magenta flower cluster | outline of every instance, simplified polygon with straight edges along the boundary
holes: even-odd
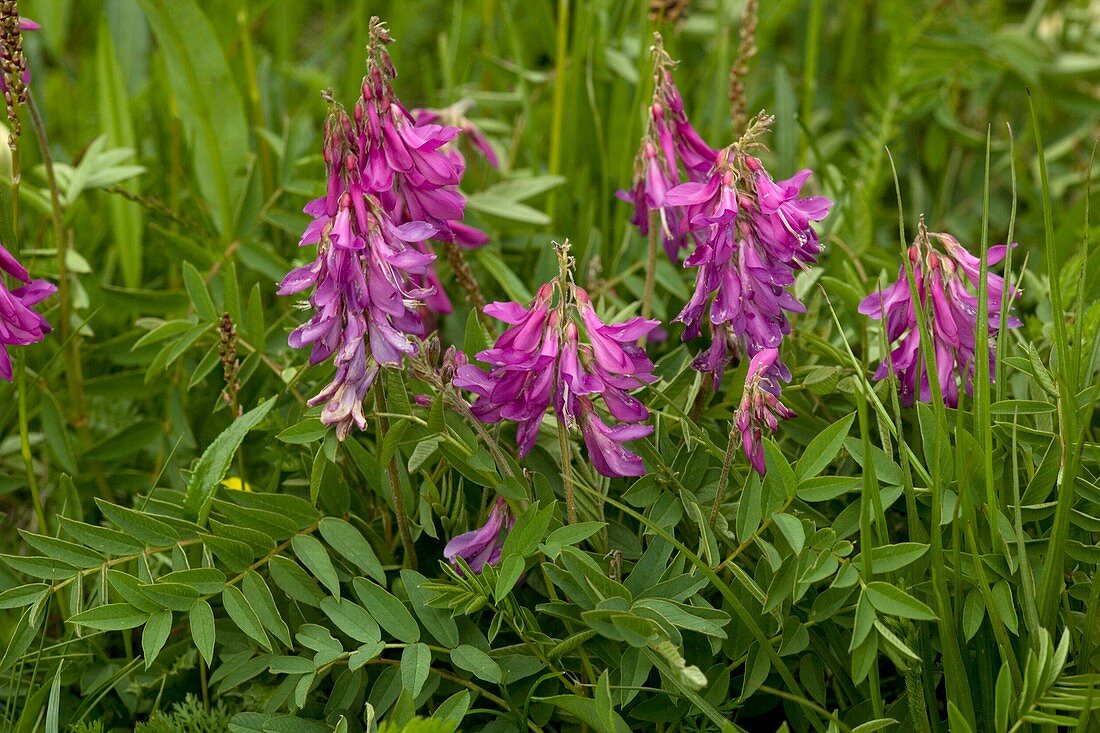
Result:
[[[505,537],[515,524],[515,518],[508,509],[504,499],[498,496],[494,502],[486,523],[479,528],[457,535],[448,541],[444,549],[444,556],[452,565],[461,570],[458,560],[463,560],[473,573],[480,573],[486,565],[495,566],[500,560]]]
[[[472,364],[458,367],[454,384],[477,395],[471,411],[481,420],[492,424],[506,419],[517,424],[517,441],[522,457],[533,448],[544,415],[551,406],[558,421],[567,429],[579,428],[595,469],[607,477],[644,475],[642,460],[623,444],[650,434],[652,427],[642,424],[649,416],[648,408],[628,392],[655,381],[653,365],[637,342],[660,324],[656,321],[637,317],[620,324],[604,324],[594,309],[587,292],[564,279],[543,285],[528,307],[514,302],[494,303],[485,308],[486,313],[509,325],[492,347],[479,353],[476,358],[488,365],[488,372]],[[609,425],[595,407],[600,399],[615,424]]]
[[[915,287],[911,287],[904,264],[895,283],[866,297],[859,306],[859,312],[884,323],[888,342],[897,344],[883,360],[874,375],[877,380],[887,379],[892,373],[897,376],[901,401],[907,407],[917,400],[928,402],[932,399],[931,383],[924,360],[915,304],[912,295],[916,291],[932,343],[930,347],[936,368],[936,378],[945,404],[954,408],[958,403],[960,382],[968,394],[972,392],[975,369],[975,339],[979,327],[985,327],[993,337],[1001,327],[1001,310],[1007,287],[1002,277],[987,271],[987,309],[980,313],[977,291],[981,283],[981,260],[968,252],[951,234],[926,232],[922,225],[916,240],[907,250]],[[1007,245],[988,248],[987,265],[998,264],[1007,254]],[[1019,319],[1010,315],[1005,325],[1010,328],[1021,326]],[[1008,287],[1009,301],[1019,296],[1017,289]],[[989,349],[990,375],[993,371],[994,350]]]
[[[13,377],[11,357],[8,351],[8,346],[27,346],[41,341],[51,330],[49,322],[32,308],[57,290],[53,284],[41,279],[31,279],[27,271],[4,246],[0,244],[0,272],[24,284],[10,290],[0,274],[0,377],[10,382]]]
[[[368,67],[352,117],[334,104],[326,125],[325,156],[328,178],[326,195],[309,203],[304,209],[313,219],[299,244],[319,247],[315,261],[291,271],[280,285],[280,295],[313,289],[308,302],[313,317],[290,335],[290,346],[311,349],[310,363],[317,364],[333,356],[337,374],[309,403],[324,404],[321,421],[335,427],[341,440],[354,426],[366,427],[362,404],[381,366],[397,367],[416,350],[415,341],[425,335],[422,306],[445,312],[451,309],[434,270],[430,238],[476,240],[475,231],[461,225],[465,200],[457,189],[465,168],[461,156],[446,147],[460,132],[459,128],[417,121],[394,95],[391,83],[396,74],[385,46],[391,40],[383,24],[372,19]]]

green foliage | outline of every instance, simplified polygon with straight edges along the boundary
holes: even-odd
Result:
[[[1100,34],[1087,3],[778,0],[761,3],[745,106],[778,116],[762,158],[779,179],[811,166],[811,189],[838,202],[821,231],[827,252],[794,285],[806,308],[783,347],[794,376],[783,396],[798,415],[767,441],[764,479],[726,447],[744,366],[734,368],[714,395],[689,365],[700,344],[683,344],[673,320],[691,289],[690,274],[660,258],[652,307],[670,334],[647,345],[660,379],[637,394],[653,410],[654,435],[637,443],[649,475],[610,481],[593,472],[574,434],[569,451],[579,522],[565,522],[562,452],[548,424],[531,454],[519,460],[510,428],[481,427],[429,369],[384,374],[385,415],[367,399],[368,428],[339,443],[307,403],[333,372],[286,345],[302,315],[272,284],[313,253],[299,248],[304,204],[323,190],[321,89],[343,100],[357,93],[370,14],[390,22],[398,94],[409,108],[467,100],[504,164],[498,172],[465,147],[467,220],[490,233],[491,244],[464,257],[487,300],[525,300],[557,271],[549,240],[572,239],[579,282],[604,316],[639,314],[647,249],[614,191],[629,186],[648,93],[650,31],[661,30],[692,120],[712,145],[732,142],[726,87],[742,0],[695,0],[681,22],[646,20],[647,3],[495,0],[430,4],[396,0],[224,3],[189,0],[22,1],[20,12],[44,26],[24,39],[55,185],[24,109],[17,220],[10,186],[0,186],[0,239],[40,276],[65,284],[44,311],[56,333],[16,356],[24,388],[0,382],[0,509],[9,528],[0,544],[0,729],[18,731],[425,733],[459,730],[962,731],[1094,730],[1100,723],[1100,383],[1100,272],[1089,213]],[[856,313],[860,298],[894,273],[919,213],[975,250],[1009,239],[1020,243],[1006,268],[1021,288],[1022,329],[976,346],[995,355],[992,371],[957,408],[901,408],[891,384],[869,379],[885,348],[879,326]],[[445,540],[479,525],[497,495],[517,518],[496,564],[477,574],[441,561]],[[437,267],[456,312],[438,317],[439,340],[472,356],[492,342],[441,249]],[[403,503],[419,562],[412,568],[393,517]]]
[[[220,705],[208,709],[203,706],[202,702],[189,694],[184,700],[173,705],[168,713],[157,709],[145,723],[139,723],[135,728],[135,733],[220,733],[229,729],[229,716]]]

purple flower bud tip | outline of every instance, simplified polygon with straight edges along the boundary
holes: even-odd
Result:
[[[444,557],[456,567],[460,567],[457,560],[462,558],[474,573],[481,573],[486,565],[494,566],[499,562],[504,543],[504,539],[514,526],[515,519],[511,514],[503,498],[497,497],[486,523],[481,527],[456,536],[447,543],[444,549]]]
[[[1001,312],[1006,286],[1002,276],[987,271],[987,310],[979,317],[977,290],[981,282],[981,262],[949,234],[924,232],[923,228],[915,243],[907,251],[931,340],[937,380],[945,403],[952,408],[958,405],[960,381],[967,393],[972,393],[976,356],[975,351],[977,328],[984,327],[992,338],[1001,327]],[[859,312],[884,324],[889,342],[896,345],[880,364],[874,376],[879,381],[896,373],[902,403],[907,406],[918,400],[928,402],[932,399],[931,383],[925,365],[918,322],[906,269],[902,266],[897,280],[888,287],[870,294],[860,303]],[[989,247],[987,258],[989,266],[1000,262],[1007,254],[1007,246]],[[1022,323],[1011,314],[1004,327],[1018,327]],[[990,374],[994,371],[995,349],[989,348]],[[1013,287],[1007,289],[1010,301],[1018,297],[1020,291]]]

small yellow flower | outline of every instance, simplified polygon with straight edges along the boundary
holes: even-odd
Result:
[[[229,490],[251,492],[252,490],[251,486],[238,477],[229,477],[221,481],[222,485]]]

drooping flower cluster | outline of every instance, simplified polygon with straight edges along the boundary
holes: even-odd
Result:
[[[766,348],[777,349],[790,328],[787,312],[801,312],[805,309],[789,290],[799,269],[815,261],[822,248],[811,222],[823,220],[833,203],[822,197],[799,198],[800,189],[810,174],[806,169],[787,180],[774,182],[759,159],[743,151],[769,124],[770,118],[758,117],[740,142],[720,151],[711,173],[703,183],[688,182],[670,190],[666,198],[671,205],[684,207],[690,227],[697,232],[697,246],[684,266],[698,268],[693,295],[675,320],[685,324],[684,339],[699,337],[704,321],[710,324],[711,346],[694,361],[695,369],[711,374],[716,390],[727,365],[736,351],[750,358]],[[771,368],[774,375],[786,381],[791,375],[778,359]]]
[[[505,538],[515,524],[515,518],[510,512],[504,499],[499,496],[495,501],[485,524],[481,527],[453,537],[444,547],[444,557],[457,568],[461,567],[458,562],[459,557],[465,561],[472,572],[480,574],[486,565],[495,566],[500,560]]]
[[[326,195],[309,203],[304,211],[313,217],[299,244],[319,246],[316,260],[289,273],[280,285],[280,295],[314,288],[308,302],[313,311],[311,319],[291,334],[290,346],[311,349],[310,362],[316,365],[335,353],[336,376],[309,404],[324,404],[321,421],[334,426],[342,440],[353,426],[366,427],[362,403],[381,365],[395,367],[416,350],[413,341],[424,335],[421,305],[450,309],[433,269],[434,256],[428,239],[454,237],[453,223],[463,216],[464,199],[456,189],[463,170],[462,161],[442,149],[460,130],[435,124],[418,125],[393,93],[394,68],[384,46],[391,41],[384,24],[372,18],[366,73],[352,119],[334,104],[326,125],[324,153],[328,177]]]
[[[458,367],[454,384],[478,395],[471,409],[482,422],[493,423],[506,419],[517,423],[517,440],[522,456],[533,448],[543,416],[551,405],[561,426],[580,429],[594,467],[605,476],[639,476],[645,474],[641,458],[626,448],[624,443],[649,435],[653,428],[642,423],[650,416],[646,407],[628,391],[655,381],[653,365],[637,342],[658,325],[657,321],[637,317],[620,324],[606,324],[599,318],[587,293],[569,278],[570,261],[566,245],[558,249],[563,262],[563,277],[541,287],[529,307],[513,302],[488,304],[484,312],[510,325],[491,348],[477,354],[478,359],[490,366],[487,372],[472,364]],[[599,397],[617,424],[608,425],[594,406]]]
[[[1001,310],[1006,287],[1003,277],[987,271],[987,311],[980,314],[977,291],[981,282],[981,262],[949,234],[927,232],[922,221],[916,239],[907,251],[917,292],[931,339],[937,380],[945,403],[953,408],[958,405],[960,381],[968,394],[972,392],[975,369],[975,342],[978,327],[985,327],[992,338],[1001,327]],[[881,363],[874,376],[876,380],[886,379],[892,372],[897,375],[901,402],[908,407],[917,399],[928,403],[933,397],[922,351],[921,336],[909,281],[903,264],[897,281],[889,287],[872,293],[861,302],[858,312],[885,323],[887,342],[897,345]],[[990,266],[1000,262],[1008,252],[1005,244],[988,248],[987,259]],[[1006,324],[1010,328],[1022,325],[1018,318],[1010,316]],[[1020,295],[1016,288],[1009,287],[1008,296],[1011,301]],[[990,374],[993,374],[994,350],[990,349]]]
[[[653,48],[655,88],[649,110],[645,134],[635,160],[633,185],[630,191],[620,191],[617,196],[635,206],[631,221],[645,237],[649,234],[651,212],[657,214],[663,244],[669,259],[678,264],[683,249],[688,246],[689,223],[680,209],[669,205],[666,193],[684,180],[699,182],[705,179],[714,164],[717,152],[704,142],[686,116],[682,97],[670,72],[675,64],[664,50],[660,35],[656,34]]]
[[[778,428],[778,418],[787,419],[795,417],[795,413],[780,402],[781,388],[773,370],[778,360],[778,351],[773,348],[764,348],[750,359],[743,395],[735,417],[736,426],[741,434],[744,451],[754,468],[762,475],[766,472],[763,447],[763,428],[774,431]]]
[[[0,274],[0,377],[10,382],[13,376],[12,362],[8,350],[8,346],[26,346],[41,341],[51,328],[47,320],[32,307],[53,293],[57,288],[47,281],[39,279],[32,280],[27,271],[4,246],[0,243],[0,271],[25,284],[9,290],[2,274]]]

